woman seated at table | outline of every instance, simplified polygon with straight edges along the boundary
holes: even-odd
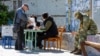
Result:
[[[32,29],[36,27],[36,24],[34,15],[33,15],[29,17],[29,21],[27,25],[28,30],[29,29]]]
[[[33,15],[29,17],[29,21],[27,25],[28,28],[30,29],[34,29],[40,27],[40,22],[37,21],[37,17]]]
[[[45,32],[39,33],[38,34],[37,41],[37,45],[41,50],[43,46],[42,44],[42,40],[46,39],[50,37],[54,37],[58,35],[57,25],[55,23],[52,17],[48,16],[48,13],[43,13],[45,14],[42,14],[43,19],[42,19],[44,24]]]
[[[37,17],[33,15],[29,17],[29,21],[27,25],[27,28],[30,29],[39,29],[40,27],[40,22],[37,21]],[[33,47],[35,43],[34,42],[33,40]],[[35,33],[33,33],[33,36],[35,36]],[[27,31],[27,35],[28,37],[28,33]]]

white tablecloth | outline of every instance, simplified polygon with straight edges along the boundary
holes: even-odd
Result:
[[[88,56],[100,56],[100,52],[99,52],[95,49],[89,46],[86,46],[86,49]],[[87,37],[87,41],[92,41],[93,42],[100,43],[100,35],[90,35],[88,36]]]

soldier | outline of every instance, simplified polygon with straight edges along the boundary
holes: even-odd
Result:
[[[92,19],[88,18],[90,17],[86,15],[82,15],[80,12],[76,12],[75,15],[76,19],[79,19],[80,21],[80,27],[78,31],[76,32],[72,32],[73,35],[75,35],[75,49],[70,53],[73,53],[77,55],[81,54],[81,49],[80,44],[86,40],[87,35],[95,35],[97,32],[97,27],[95,23]]]

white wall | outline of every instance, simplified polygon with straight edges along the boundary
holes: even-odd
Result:
[[[65,10],[66,10],[65,4],[65,0],[56,0],[58,1],[54,0],[23,0],[22,3],[27,3],[28,4],[30,8],[29,12],[31,15],[34,11],[34,14],[40,15],[45,12],[49,12],[49,14],[54,15],[65,15],[66,14]]]
[[[94,17],[92,17],[95,22],[96,23],[98,28],[98,32],[100,33],[100,4],[95,3],[94,5],[94,2],[96,1],[92,0],[93,1],[92,6],[93,4],[92,10],[93,8],[92,12],[92,16]],[[99,1],[100,1],[100,0],[97,0]]]
[[[66,17],[61,15],[66,15],[66,8],[65,4],[66,0],[23,0],[22,3],[27,3],[28,4],[30,9],[29,8],[28,14],[42,15],[44,12],[47,12],[51,15],[57,15],[57,17],[54,16],[54,20],[55,20],[58,26],[63,25],[67,24],[66,23]],[[40,18],[40,17],[39,16],[39,18]]]

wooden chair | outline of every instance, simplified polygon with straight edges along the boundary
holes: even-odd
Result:
[[[65,27],[58,27],[58,36],[56,37],[52,37],[44,40],[44,49],[46,49],[46,41],[48,44],[48,48],[50,48],[50,42],[52,42],[54,49],[55,47],[55,41],[57,44],[56,43],[57,47],[58,50],[58,42],[60,46],[60,50],[61,49],[62,37],[62,35],[65,29]]]

